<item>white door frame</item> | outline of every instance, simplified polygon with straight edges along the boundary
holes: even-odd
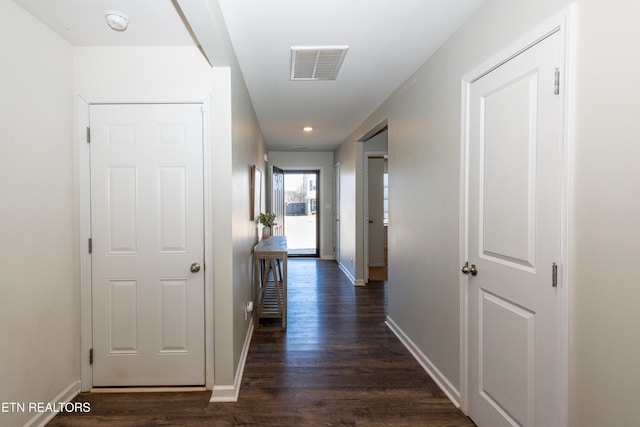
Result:
[[[366,142],[380,133],[388,129],[388,118],[384,118],[356,141],[356,192],[355,196],[356,200],[356,227],[360,229],[362,234],[359,236],[357,230],[355,235],[356,243],[355,275],[354,286],[364,286],[368,281],[369,276],[368,263],[368,203],[368,154],[365,149]],[[358,279],[358,270],[357,266],[362,266],[362,279]],[[361,201],[358,200],[358,190],[362,188]],[[358,214],[358,206],[361,206],[362,211]],[[374,151],[370,151],[371,154],[382,153]],[[358,179],[361,179],[361,186],[358,185]],[[388,155],[388,147],[386,152],[383,155]],[[360,249],[360,256],[358,253],[358,246]],[[358,224],[359,220],[362,223]]]
[[[213,277],[212,273],[213,261],[211,239],[213,224],[213,203],[212,194],[213,172],[213,151],[211,127],[212,100],[210,96],[205,96],[199,99],[184,99],[160,101],[156,100],[108,99],[110,100],[85,98],[79,96],[77,102],[78,181],[79,201],[80,294],[81,316],[81,392],[91,391],[93,386],[92,369],[89,358],[89,353],[92,346],[92,306],[91,273],[91,257],[88,251],[88,241],[91,236],[90,183],[90,148],[86,141],[90,106],[94,104],[197,104],[202,106],[203,118],[203,126],[204,232],[204,253],[205,269],[204,273],[205,293],[204,309],[205,313],[205,385],[207,390],[212,390],[214,385],[213,334],[214,330],[213,313]]]
[[[460,221],[460,243],[459,266],[468,258],[468,212],[467,197],[469,190],[468,158],[469,148],[469,110],[470,90],[472,83],[553,33],[559,32],[561,38],[560,79],[560,139],[562,146],[562,178],[561,261],[558,294],[560,301],[559,326],[559,353],[556,360],[562,374],[559,380],[561,401],[559,405],[561,425],[568,425],[569,329],[569,299],[572,274],[569,262],[571,258],[572,225],[571,221],[573,205],[572,187],[573,117],[573,55],[575,4],[572,4],[482,64],[463,76],[461,84],[461,134]],[[467,414],[469,409],[468,368],[468,288],[461,273],[459,282],[460,292],[460,335],[461,409]]]

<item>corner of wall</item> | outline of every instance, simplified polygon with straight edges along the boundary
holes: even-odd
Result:
[[[254,330],[253,319],[251,319],[247,333],[245,337],[243,348],[240,357],[238,368],[234,377],[233,385],[215,385],[212,389],[212,394],[210,398],[210,402],[235,402],[238,400],[244,369],[246,362],[251,341],[252,335]]]
[[[440,388],[447,396],[456,407],[460,407],[461,396],[460,392],[453,384],[419,348],[388,315],[386,323],[389,328],[398,338],[423,368]]]

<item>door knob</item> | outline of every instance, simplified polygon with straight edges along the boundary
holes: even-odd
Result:
[[[468,262],[465,262],[464,266],[462,267],[461,272],[467,275],[470,274],[475,277],[478,273],[478,271],[475,264],[472,264],[470,267]]]
[[[190,266],[190,270],[192,273],[196,273],[200,271],[200,264],[198,263],[194,263]]]

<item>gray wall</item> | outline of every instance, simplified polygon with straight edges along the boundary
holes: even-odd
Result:
[[[342,144],[334,153],[335,163],[339,164],[339,178],[340,192],[339,196],[340,216],[339,228],[340,238],[339,259],[336,260],[351,277],[355,283],[356,277],[356,252],[358,248],[356,237],[358,224],[362,227],[362,223],[357,221],[358,209],[358,202],[362,203],[361,193],[358,201],[357,183],[357,176],[356,165],[358,157],[362,158],[362,145],[354,141],[350,141]],[[361,270],[359,278],[363,282],[363,274]],[[358,260],[362,260],[363,253],[361,251]]]
[[[253,247],[258,243],[257,220],[250,221],[251,182],[250,177],[250,166],[254,164],[263,171],[265,170],[264,154],[266,153],[260,128],[239,67],[235,65],[231,69],[233,141],[233,168],[231,185],[233,189],[233,271],[233,325],[234,367],[232,372],[237,376],[241,354],[248,331],[250,316],[245,319],[245,310],[246,302],[252,300],[253,258]],[[263,191],[261,211],[264,211],[266,173],[262,172],[262,187]]]
[[[578,0],[577,5],[576,75],[572,206],[573,251],[570,268],[574,276],[570,288],[570,368],[569,417],[571,426],[637,425],[640,373],[636,355],[640,350],[638,301],[640,292],[634,273],[640,264],[635,248],[640,245],[640,228],[636,222],[640,215],[640,169],[636,165],[640,152],[640,106],[634,94],[640,93],[639,72],[640,28],[637,24],[640,4],[630,0]],[[381,120],[388,117],[389,133],[390,213],[389,240],[389,315],[456,389],[460,387],[459,203],[460,123],[460,83],[463,75],[569,4],[568,0],[519,1],[491,0],[375,112],[336,152],[346,172],[357,175],[354,142]],[[356,207],[345,203],[342,208],[356,211]],[[357,199],[357,185],[351,186]]]

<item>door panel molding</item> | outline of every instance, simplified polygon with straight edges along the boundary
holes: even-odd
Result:
[[[561,172],[562,200],[561,213],[561,263],[560,284],[557,290],[559,326],[557,362],[561,373],[559,380],[560,398],[558,419],[561,425],[568,425],[568,383],[569,367],[568,350],[569,334],[568,327],[569,299],[572,276],[569,261],[571,257],[572,225],[570,219],[572,217],[571,166],[573,140],[572,123],[573,86],[574,42],[576,5],[572,4],[555,15],[527,34],[462,77],[461,86],[461,146],[460,169],[460,251],[459,255],[460,265],[469,259],[468,237],[469,209],[467,201],[469,190],[469,149],[470,145],[469,116],[471,84],[536,44],[553,34],[560,33],[560,114]],[[468,342],[469,338],[468,323],[469,300],[468,293],[467,276],[461,274],[459,285],[460,289],[460,373],[461,409],[468,414],[469,410],[469,378],[468,374],[469,354]]]

